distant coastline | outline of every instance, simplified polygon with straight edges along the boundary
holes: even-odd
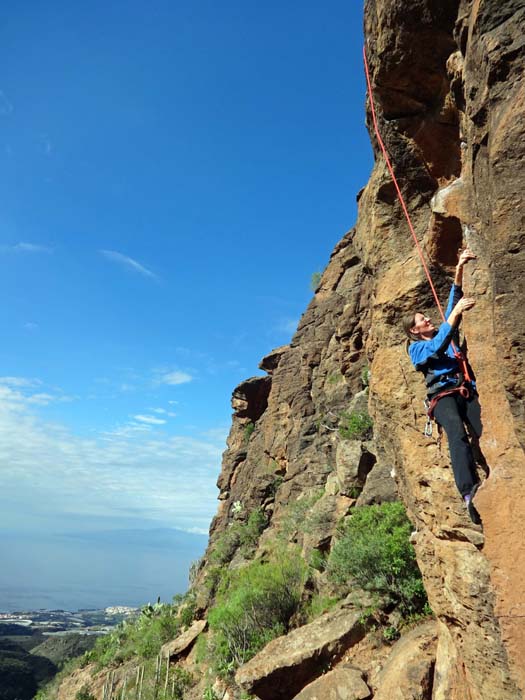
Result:
[[[168,529],[159,529],[148,531],[123,531],[84,533],[80,536],[44,536],[40,534],[25,534],[0,533],[0,560],[3,564],[0,570],[0,611],[7,613],[44,610],[61,610],[72,612],[83,610],[100,610],[117,605],[139,607],[156,601],[159,596],[163,602],[170,602],[175,594],[182,593],[187,589],[189,565],[201,556],[207,544],[207,537]]]
[[[98,635],[107,633],[116,625],[126,619],[133,618],[139,614],[141,608],[128,606],[111,606],[102,609],[80,610],[75,611],[59,610],[25,610],[17,612],[0,612],[0,637],[9,636],[14,639],[27,635],[59,636],[73,632],[85,635]]]

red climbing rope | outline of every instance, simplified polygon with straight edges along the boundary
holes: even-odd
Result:
[[[385,146],[380,133],[375,110],[373,92],[366,53],[366,47],[363,45],[363,57],[370,104],[373,123],[376,136],[384,157],[387,166],[390,173],[401,205],[427,278],[439,312],[443,321],[446,321],[442,307],[440,302],[419,242],[409,213]],[[467,363],[464,356],[452,341],[451,345],[455,356],[462,368],[466,380],[470,381]]]
[[[446,320],[426,262],[416,234],[404,199],[385,146],[380,133],[374,106],[373,90],[370,77],[366,53],[366,49],[363,45],[363,52],[364,64],[374,128],[379,144],[384,156],[388,169],[390,173],[400,202],[419,255],[436,303],[443,321]]]

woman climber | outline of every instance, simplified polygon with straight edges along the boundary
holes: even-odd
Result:
[[[452,469],[457,487],[463,498],[471,518],[476,523],[481,522],[474,506],[473,501],[479,483],[475,470],[475,463],[472,450],[465,427],[468,423],[477,440],[481,436],[482,428],[480,407],[473,373],[465,358],[457,348],[458,328],[463,313],[471,309],[476,304],[474,299],[462,296],[463,266],[477,257],[467,248],[460,253],[445,315],[446,321],[437,329],[423,313],[417,312],[405,317],[403,327],[411,342],[408,348],[409,355],[417,370],[425,375],[429,405],[429,419],[434,418],[447,434]]]

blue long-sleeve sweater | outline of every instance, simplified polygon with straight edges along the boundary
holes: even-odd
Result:
[[[429,396],[438,393],[457,384],[457,375],[461,370],[450,343],[457,334],[457,328],[444,321],[432,339],[413,342],[409,347],[409,354],[412,361],[417,370],[423,372]],[[462,297],[463,292],[461,287],[453,284],[451,288],[444,318],[448,318],[453,308]]]

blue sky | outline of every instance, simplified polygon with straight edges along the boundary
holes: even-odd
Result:
[[[0,85],[0,279],[2,340],[0,354],[0,509],[4,531],[45,533],[169,527],[203,534],[216,508],[216,480],[230,422],[230,395],[238,381],[258,373],[257,362],[273,348],[288,342],[311,297],[311,273],[323,269],[335,244],[356,221],[355,195],[367,180],[373,159],[364,126],[364,79],[361,61],[362,11],[357,2],[243,2],[132,1],[104,3],[50,2],[5,8],[0,47],[4,69]]]

